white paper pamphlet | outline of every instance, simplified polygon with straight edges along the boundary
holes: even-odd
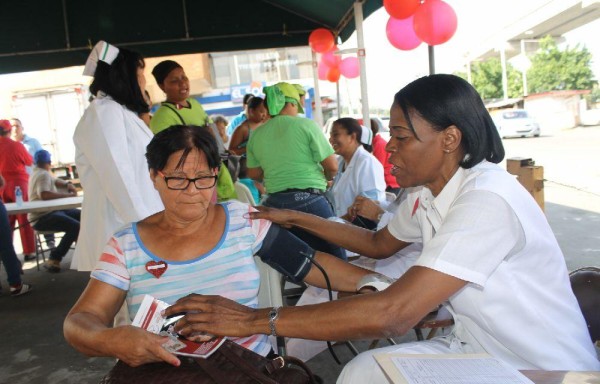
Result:
[[[153,333],[168,337],[168,341],[162,345],[166,350],[174,354],[186,356],[206,358],[216,351],[221,345],[225,341],[225,337],[218,337],[206,342],[194,342],[181,337],[176,334],[173,329],[175,324],[179,317],[170,319],[166,319],[161,315],[161,311],[165,310],[170,305],[149,295],[145,295],[133,321],[132,325],[142,328]]]

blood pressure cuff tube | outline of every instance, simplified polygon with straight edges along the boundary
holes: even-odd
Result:
[[[260,249],[257,253],[261,260],[296,283],[301,283],[311,269],[311,263],[308,259],[313,259],[316,251],[297,237],[288,231],[275,224],[272,224],[263,241]]]

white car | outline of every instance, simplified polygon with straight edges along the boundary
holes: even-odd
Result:
[[[371,118],[377,122],[379,128],[378,133],[388,142],[390,137],[389,126],[389,117],[372,116]],[[323,132],[328,139],[329,137],[333,123],[339,118],[334,116],[328,119],[323,128]],[[355,118],[362,126],[363,122],[362,115],[345,115],[344,117],[350,117]]]
[[[502,138],[511,137],[540,137],[540,127],[536,120],[530,116],[526,110],[520,109],[505,109],[503,110],[492,111],[491,115],[497,128],[499,133]]]

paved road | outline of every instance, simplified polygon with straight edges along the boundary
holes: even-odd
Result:
[[[544,167],[546,215],[563,251],[569,271],[585,266],[600,266],[600,126],[593,127],[583,127],[557,132],[537,138],[504,139],[506,158],[517,157],[532,158],[536,164]]]
[[[504,139],[506,158],[517,157],[532,158],[536,164],[544,167],[544,176],[546,180],[546,201],[588,210],[600,213],[600,126],[582,127],[559,131],[550,135],[544,135],[543,130],[541,138],[533,138]],[[581,196],[576,193],[577,198],[572,197],[568,191],[569,190],[582,192]],[[564,187],[565,190],[555,191],[558,186]]]

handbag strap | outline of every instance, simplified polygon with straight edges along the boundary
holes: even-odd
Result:
[[[317,384],[321,383],[313,373],[309,367],[300,359],[292,356],[285,356],[279,357],[272,361],[279,359],[283,359],[283,366],[290,365],[295,365],[299,367],[306,373],[309,378],[310,384]],[[264,367],[271,373],[269,366]]]
[[[164,102],[160,104],[167,107],[171,110],[177,115],[180,120],[182,124],[182,125],[186,125],[185,121],[179,112],[173,107],[168,103],[166,102]]]

